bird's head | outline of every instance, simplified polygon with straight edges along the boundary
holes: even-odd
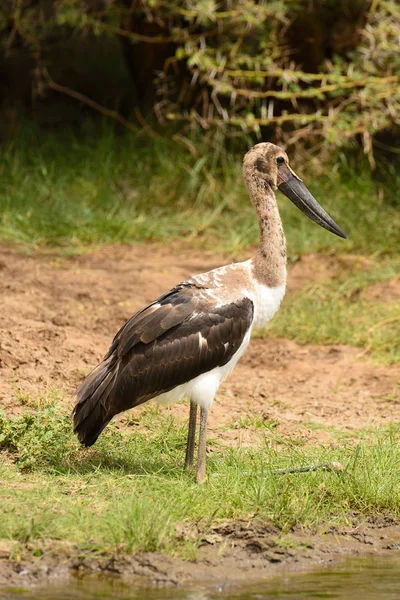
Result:
[[[277,145],[265,142],[257,144],[246,153],[243,164],[243,175],[251,195],[253,187],[278,189],[287,197],[307,216],[313,221],[329,231],[343,238],[348,237],[319,204],[311,194],[302,181],[290,167],[288,157],[285,151]]]

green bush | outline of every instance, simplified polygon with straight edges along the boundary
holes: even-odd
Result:
[[[192,128],[219,128],[229,135],[238,130],[271,136],[288,144],[297,144],[303,140],[313,141],[316,152],[323,151],[317,140],[324,140],[327,146],[347,144],[359,137],[373,167],[372,140],[375,133],[397,128],[400,93],[398,35],[400,24],[400,6],[396,0],[323,0],[313,3],[306,0],[277,0],[265,2],[242,0],[215,2],[208,0],[146,0],[130,3],[119,0],[92,2],[77,0],[49,3],[45,11],[41,3],[22,3],[18,0],[10,0],[0,20],[4,50],[7,54],[25,44],[36,61],[35,91],[42,95],[48,86],[63,94],[71,92],[54,84],[53,77],[57,77],[57,56],[54,40],[70,42],[71,35],[88,41],[91,36],[108,36],[123,42],[125,58],[137,90],[137,107],[147,109],[152,105],[159,120],[189,123]]]

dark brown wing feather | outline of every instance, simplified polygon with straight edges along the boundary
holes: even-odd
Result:
[[[73,412],[75,429],[81,442],[88,446],[92,444],[113,416],[170,390],[216,367],[225,365],[239,348],[253,320],[253,305],[250,299],[244,298],[239,301],[215,308],[208,303],[199,286],[185,283],[177,286],[128,320],[115,337],[105,358],[83,382],[77,392],[78,402]],[[200,344],[199,332],[205,341]]]

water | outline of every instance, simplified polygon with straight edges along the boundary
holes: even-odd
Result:
[[[133,587],[114,579],[96,579],[92,576],[74,580],[61,588],[54,585],[32,591],[20,589],[0,591],[0,600],[181,600],[266,600],[270,599],[289,600],[306,600],[319,599],[342,600],[383,600],[400,599],[400,556],[396,557],[350,560],[335,568],[305,573],[297,573],[282,575],[257,585],[247,588],[231,586],[209,588],[185,589],[168,587],[156,588]]]

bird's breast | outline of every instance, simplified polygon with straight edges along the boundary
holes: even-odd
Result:
[[[274,288],[266,286],[260,283],[256,282],[253,288],[254,300],[253,298],[254,306],[254,318],[252,328],[257,329],[263,328],[273,317],[279,308],[285,293],[286,287],[286,282],[280,286]]]
[[[236,263],[193,277],[188,281],[200,285],[204,285],[206,289],[198,292],[203,296],[205,303],[210,302],[210,308],[225,305],[247,297],[252,301],[254,309],[254,318],[250,329],[259,329],[265,326],[278,310],[286,290],[286,268],[283,274],[283,284],[276,287],[269,287],[255,277],[252,260]]]

